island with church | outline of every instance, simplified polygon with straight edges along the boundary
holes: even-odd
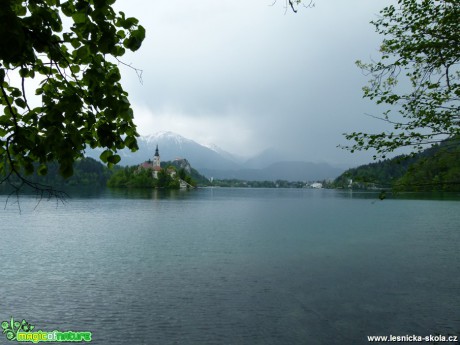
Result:
[[[117,168],[106,184],[110,187],[124,187],[147,188],[176,189],[187,189],[196,188],[196,182],[192,177],[196,172],[185,158],[176,159],[173,161],[161,162],[158,146],[157,144],[153,158],[146,161],[136,166]]]

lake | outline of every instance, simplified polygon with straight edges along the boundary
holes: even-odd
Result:
[[[376,194],[328,190],[286,189],[236,189],[214,188],[184,192],[112,190],[73,193],[65,205],[54,201],[38,201],[33,197],[22,196],[19,201],[21,213],[14,199],[0,198],[1,271],[0,290],[0,321],[23,320],[44,331],[91,331],[94,344],[368,344],[367,335],[458,335],[460,331],[460,196],[441,200],[406,198],[379,200]]]

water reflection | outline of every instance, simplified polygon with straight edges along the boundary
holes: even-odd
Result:
[[[144,199],[154,199],[152,200],[167,199],[176,200],[187,199],[193,191],[187,190],[176,190],[154,189],[145,189],[123,188],[107,188],[104,192],[104,196],[112,198]]]
[[[146,188],[113,188],[93,186],[63,186],[55,189],[64,192],[64,199],[69,200],[75,199],[112,198],[142,199],[163,200],[185,200],[198,197],[213,198],[228,197],[229,193],[232,197],[250,198],[262,196],[268,199],[291,198],[322,198],[367,199],[373,201],[380,201],[382,191],[378,190],[326,189],[296,189],[274,188],[217,188],[210,187],[200,188],[193,190],[173,190]],[[394,193],[390,190],[386,190],[384,199],[419,200],[460,200],[460,193],[456,192],[402,192]],[[19,197],[35,198],[47,200],[48,198],[47,193],[41,194],[31,188],[23,187],[19,193]],[[4,184],[0,186],[0,196],[6,197],[11,196],[9,202],[15,202],[17,198],[13,187]]]

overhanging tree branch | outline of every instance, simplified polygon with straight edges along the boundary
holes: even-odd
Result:
[[[31,1],[4,0],[0,9],[0,33],[3,38],[0,42],[0,80],[1,84],[0,101],[0,123],[1,153],[0,169],[5,175],[0,177],[0,182],[8,182],[14,174],[21,186],[26,185],[33,188],[47,190],[47,186],[30,182],[21,175],[31,173],[37,168],[33,163],[39,163],[38,173],[47,171],[41,167],[50,162],[58,162],[60,174],[64,177],[71,176],[73,162],[82,155],[87,146],[104,148],[101,158],[110,167],[121,159],[116,153],[121,148],[137,149],[137,133],[133,118],[133,111],[127,97],[127,93],[120,84],[121,76],[117,66],[106,59],[112,57],[119,62],[126,50],[137,51],[145,38],[145,30],[135,18],[128,17],[122,12],[116,14],[108,1],[85,2],[70,0],[65,2],[41,0]],[[34,93],[26,94],[28,80],[38,79],[41,83]],[[64,30],[61,16],[69,17],[72,25]],[[5,76],[10,73],[19,77],[6,80]],[[21,80],[17,88],[12,81]],[[141,70],[135,70],[141,81]],[[31,107],[38,102],[39,107]]]
[[[460,27],[460,0],[423,1],[411,0],[398,0],[398,6],[391,5],[381,10],[381,17],[371,23],[376,27],[376,31],[385,37],[381,46],[381,59],[367,64],[358,61],[357,65],[372,78],[364,89],[364,97],[388,107],[383,117],[376,117],[394,126],[395,132],[376,134],[356,132],[345,135],[347,139],[355,141],[354,145],[344,147],[352,151],[374,149],[379,153],[375,157],[383,156],[401,147],[413,146],[413,152],[418,152],[427,144],[439,142],[447,138],[457,138],[460,134],[459,114],[460,76],[460,43],[459,39]],[[394,118],[394,112],[399,116]]]

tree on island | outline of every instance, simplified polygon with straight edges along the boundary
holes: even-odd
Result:
[[[382,157],[398,148],[410,147],[413,153],[419,152],[429,145],[436,144],[446,140],[457,141],[460,133],[460,0],[398,0],[398,6],[391,5],[382,9],[380,19],[371,22],[375,27],[377,32],[385,36],[380,48],[381,56],[379,61],[368,63],[357,62],[358,66],[372,77],[368,86],[364,87],[364,97],[373,100],[378,104],[385,104],[390,107],[378,118],[393,126],[392,132],[371,133],[355,132],[345,135],[347,139],[354,141],[353,145],[345,147],[352,151],[374,149],[378,152],[373,158]]]
[[[108,187],[125,188],[150,188],[173,189],[177,189],[181,188],[181,181],[185,182],[188,188],[192,187],[193,189],[197,185],[196,181],[183,169],[177,170],[173,163],[175,162],[161,162],[164,164],[165,168],[158,171],[156,177],[152,170],[144,168],[141,166],[135,166],[120,168],[117,169],[110,178],[107,183]]]
[[[4,0],[0,9],[0,31],[2,38],[0,45],[0,102],[2,107],[0,117],[0,183],[9,182],[11,177],[20,178],[21,186],[25,184],[42,191],[44,187],[22,177],[37,171],[42,175],[47,174],[47,162],[58,162],[59,172],[64,178],[72,175],[74,161],[82,156],[86,146],[105,148],[100,157],[109,167],[121,161],[117,151],[126,147],[134,151],[137,147],[136,139],[138,135],[133,120],[133,111],[127,97],[127,93],[120,84],[119,60],[127,50],[135,51],[139,49],[145,37],[145,31],[136,18],[129,18],[122,12],[116,13],[112,7],[115,0],[71,0],[64,2],[57,0]],[[33,92],[28,92],[33,85],[32,78],[40,83]],[[46,190],[53,195],[55,191],[51,188]],[[62,16],[68,17],[63,24]]]

